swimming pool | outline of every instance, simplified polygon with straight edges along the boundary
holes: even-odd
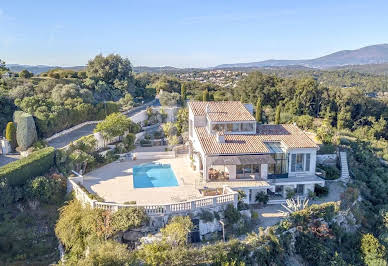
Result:
[[[152,163],[150,164],[146,164],[135,166],[133,168],[133,180],[134,188],[142,188],[163,187],[168,187],[179,186],[175,175],[170,165],[168,164],[156,164]]]

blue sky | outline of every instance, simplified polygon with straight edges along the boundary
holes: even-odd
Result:
[[[306,59],[320,56],[343,49],[354,49],[373,44],[388,43],[388,1],[349,1],[345,0],[307,1],[260,1],[219,1],[215,0],[201,1],[182,0],[178,1],[149,1],[145,0],[131,1],[105,0],[29,1],[25,0],[9,1],[1,0],[0,5],[0,58],[9,63],[58,65],[62,66],[83,65],[98,53],[116,53],[129,58],[134,65],[190,67],[206,67],[224,63],[249,62],[270,59]]]

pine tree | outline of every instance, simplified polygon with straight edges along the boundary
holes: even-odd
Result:
[[[257,101],[256,108],[256,120],[258,123],[262,123],[262,101],[260,96]]]
[[[203,95],[202,99],[203,97],[203,101],[209,101],[209,95],[208,90],[204,90],[203,93],[202,97]]]
[[[276,109],[275,118],[275,124],[280,124],[280,120],[281,108],[281,104],[279,104]]]
[[[14,123],[13,122],[9,122],[6,127],[6,134],[5,136],[7,140],[8,140],[11,145],[13,151],[15,149],[17,145],[16,134],[16,128]]]

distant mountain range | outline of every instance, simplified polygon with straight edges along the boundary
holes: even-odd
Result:
[[[328,55],[313,59],[301,60],[269,60],[246,63],[240,63],[224,64],[209,68],[177,68],[169,66],[157,67],[138,66],[133,68],[135,72],[167,73],[172,72],[191,72],[197,70],[228,69],[244,70],[277,67],[306,68],[317,68],[321,69],[334,68],[348,69],[348,66],[353,66],[349,69],[358,69],[358,65],[369,65],[384,64],[384,72],[388,61],[388,44],[379,44],[377,45],[368,46],[354,50],[345,50],[333,53]],[[35,66],[27,65],[10,64],[6,66],[12,71],[19,72],[24,69],[36,74],[48,71],[52,69],[59,68],[75,70],[80,70],[85,68],[85,66],[63,67],[39,65]]]
[[[313,59],[301,60],[269,60],[256,62],[244,63],[225,64],[219,65],[215,67],[216,69],[233,68],[256,68],[269,67],[288,66],[295,65],[313,68],[326,68],[343,66],[348,65],[380,64],[384,63],[388,63],[388,44],[381,44],[377,45],[369,46],[354,50],[345,50],[333,53],[328,55]]]
[[[67,69],[77,71],[81,70],[85,68],[85,66],[80,66],[64,67],[56,66],[38,65],[34,66],[32,65],[28,65],[10,64],[5,65],[12,71],[15,72],[19,72],[25,69],[31,72],[31,73],[38,74],[49,71],[50,70],[58,68],[65,69]]]

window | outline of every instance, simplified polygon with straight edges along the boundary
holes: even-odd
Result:
[[[244,172],[244,174],[248,174],[252,173],[252,165],[245,165],[243,166]]]
[[[310,171],[310,155],[308,152],[306,155],[306,158],[305,171]]]
[[[261,167],[261,165],[259,164],[254,164],[253,166],[252,164],[253,172],[254,173],[260,173]]]
[[[297,172],[305,170],[304,169],[304,154],[296,154],[296,161],[295,168]]]
[[[308,153],[304,154],[305,153],[300,153],[298,154],[292,154],[291,159],[291,172],[297,172],[310,171],[310,156],[312,156]]]
[[[226,127],[228,132],[232,132],[233,130],[233,124],[226,124]]]
[[[240,129],[240,125],[242,125],[238,123],[234,123],[233,126],[233,127],[232,131],[235,132],[240,132],[241,130]]]
[[[243,165],[236,165],[236,173],[239,174],[243,174],[244,173],[243,170]]]
[[[212,127],[212,131],[217,131],[215,132],[224,131],[225,129],[225,125],[223,124],[213,124]]]
[[[253,124],[251,123],[242,123],[242,131],[244,132],[253,131]]]

